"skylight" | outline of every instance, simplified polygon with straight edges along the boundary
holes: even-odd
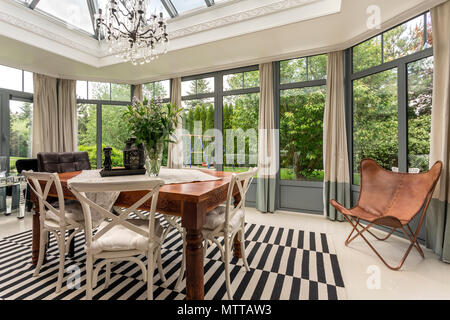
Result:
[[[15,0],[32,10],[39,11],[60,21],[66,24],[67,27],[73,29],[79,29],[87,32],[92,35],[96,34],[94,25],[95,21],[94,16],[100,8],[104,9],[110,0],[53,0]],[[186,12],[213,6],[215,2],[214,0],[144,0],[148,3],[152,13],[156,13],[163,12],[163,17],[168,19],[176,17]],[[216,2],[224,2],[228,0],[216,0]],[[129,0],[117,0],[123,2]]]
[[[192,10],[206,7],[206,2],[203,0],[171,0],[176,9],[179,14]]]
[[[90,14],[86,0],[67,0],[63,1],[59,0],[43,0],[38,2],[36,6],[36,10],[39,10],[51,15],[67,23],[67,27],[70,28],[73,26],[77,28],[81,29],[91,34],[94,34],[94,31]]]

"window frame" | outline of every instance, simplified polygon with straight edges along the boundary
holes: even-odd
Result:
[[[79,104],[87,104],[96,105],[96,146],[97,148],[96,159],[97,169],[102,167],[102,114],[103,105],[114,106],[126,106],[132,102],[133,91],[134,89],[134,85],[130,85],[130,101],[103,100],[89,99],[89,83],[94,81],[87,81],[87,86],[86,85],[87,95],[88,99],[79,99],[77,98],[76,102],[78,107]],[[111,90],[111,83],[109,83],[110,91],[110,98],[112,97]],[[78,80],[81,81],[85,81],[87,80]]]
[[[26,92],[0,88],[0,155],[8,157],[7,171],[8,175],[10,171],[10,132],[11,128],[10,113],[10,100],[33,103],[34,98],[33,93]],[[22,69],[22,91],[24,88],[24,72]]]
[[[312,87],[326,86],[327,78],[316,80],[310,80],[295,82],[281,84],[281,68],[280,64],[282,60],[273,63],[274,77],[274,111],[275,129],[280,130],[281,113],[280,115],[281,107],[281,94],[282,90],[297,89]],[[323,181],[311,181],[289,180],[281,180],[281,167],[280,140],[279,136],[276,142],[276,150],[278,153],[278,162],[280,166],[276,176],[276,183],[275,208],[281,210],[287,210],[297,212],[316,214],[323,213],[319,210],[313,210],[283,207],[281,199],[281,192],[283,187],[306,188],[311,188],[318,191],[323,189]],[[306,62],[311,57],[328,53],[322,53],[309,56],[300,57],[289,59],[287,60],[306,58]],[[302,201],[306,201],[308,200],[303,198]],[[299,196],[301,198],[300,193]]]
[[[210,98],[214,98],[214,128],[223,133],[223,99],[225,96],[240,95],[252,93],[260,93],[260,87],[245,88],[241,89],[225,91],[223,89],[223,80],[225,75],[254,71],[259,71],[259,65],[250,65],[250,66],[235,68],[214,72],[182,77],[181,82],[209,78],[214,78],[214,91],[210,93],[187,95],[181,97],[182,101],[191,100]],[[218,163],[215,167],[216,171],[223,171],[224,166],[223,161],[223,152],[216,152],[215,158]],[[219,141],[219,139],[215,139],[215,150],[223,150],[223,141]],[[251,183],[256,185],[256,180]]]
[[[354,184],[354,171],[353,173],[354,162],[353,153],[354,149],[353,132],[354,124],[353,120],[354,104],[353,82],[360,79],[387,71],[396,68],[397,70],[398,124],[398,162],[399,172],[408,172],[408,64],[433,56],[433,47],[426,47],[428,31],[427,18],[428,11],[426,11],[376,35],[357,44],[345,50],[344,67],[345,98],[347,138],[350,179],[353,193],[360,191],[360,186]],[[420,16],[424,16],[424,43],[425,48],[420,51],[404,56],[388,62],[384,62],[384,52],[383,48],[384,34],[389,31],[395,28],[415,19]],[[358,72],[353,72],[353,51],[355,47],[364,42],[380,35],[382,40],[382,59],[380,64]]]

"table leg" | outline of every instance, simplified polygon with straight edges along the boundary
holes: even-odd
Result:
[[[237,234],[236,234],[233,240],[233,256],[238,259],[241,259],[242,257],[241,245]],[[234,197],[234,205],[237,206],[241,200],[241,196],[240,193],[237,193]]]
[[[73,258],[75,254],[75,236],[70,242],[69,246],[69,250],[68,255],[69,257]],[[74,230],[69,230],[69,237],[76,231]]]
[[[40,227],[39,212],[37,211],[33,214],[32,233],[32,264],[35,265],[37,264],[39,255],[40,235]]]
[[[186,300],[204,300],[204,284],[203,237],[201,231],[204,224],[206,212],[203,205],[195,203],[184,203],[183,208],[182,226],[186,228],[186,290]]]

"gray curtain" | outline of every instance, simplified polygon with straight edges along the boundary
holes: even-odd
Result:
[[[76,150],[77,146],[77,114],[76,91],[76,81],[72,80],[68,80],[58,79],[38,74],[34,74],[33,78],[34,88],[33,119],[33,134],[32,145],[33,155],[35,158],[38,152],[71,152]]]
[[[430,167],[438,160],[444,161],[443,171],[429,206],[426,218],[426,241],[427,247],[433,249],[441,258],[444,262],[450,262],[450,190],[449,186],[450,174],[450,133],[449,129],[450,119],[450,18],[450,0],[430,10],[431,11],[433,30],[434,72],[433,101],[431,130]]]
[[[183,158],[182,133],[182,120],[179,116],[178,123],[178,127],[176,135],[177,137],[177,143],[169,143],[168,152],[168,156],[167,167],[172,168],[182,168],[183,164]],[[181,106],[181,78],[175,78],[171,80],[171,103],[174,103],[179,109]]]
[[[260,77],[260,96],[259,119],[258,146],[258,166],[257,189],[257,201],[256,206],[259,211],[264,212],[275,212],[276,177],[278,158],[275,143],[278,141],[276,136],[277,130],[274,129],[274,107],[273,84],[273,67],[272,63],[267,63],[259,65]]]
[[[351,189],[347,148],[347,141],[345,117],[344,86],[344,55],[343,51],[328,53],[327,86],[327,95],[324,115],[323,134],[323,151],[324,173],[324,214],[331,220],[344,221],[343,216],[334,207],[330,205],[330,200],[334,199],[349,208],[351,204]]]

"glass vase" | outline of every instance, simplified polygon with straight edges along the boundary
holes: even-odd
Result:
[[[164,146],[163,140],[159,140],[153,147],[149,147],[148,144],[144,144],[145,156],[145,162],[146,174],[149,176],[158,176],[160,171],[162,159],[163,154]]]

